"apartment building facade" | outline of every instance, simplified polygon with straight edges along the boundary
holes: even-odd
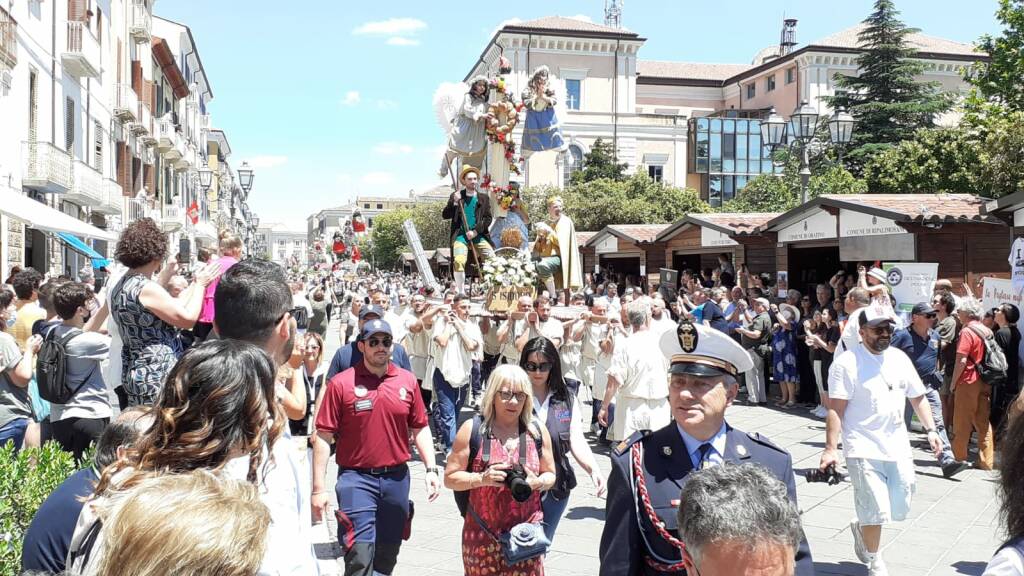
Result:
[[[213,95],[189,27],[153,16],[153,0],[27,0],[0,5],[0,155],[0,276],[5,277],[13,266],[31,266],[43,272],[79,277],[83,268],[96,265],[112,255],[117,236],[125,224],[144,216],[154,217],[170,235],[173,251],[187,243],[193,255],[198,241],[215,242],[216,234],[207,197],[199,182],[199,171],[208,167],[207,134],[211,125],[207,106]]]
[[[584,156],[597,139],[613,143],[620,161],[628,163],[630,173],[641,170],[656,180],[697,189],[714,207],[732,198],[753,176],[774,170],[760,139],[760,122],[773,107],[785,118],[805,99],[825,117],[833,113],[824,98],[835,94],[835,75],[857,75],[860,24],[802,46],[795,41],[796,20],[784,20],[779,44],[763,49],[748,63],[724,64],[647,60],[640,58],[646,38],[623,28],[555,16],[504,26],[496,32],[464,77],[495,73],[499,56],[504,55],[514,67],[506,79],[515,95],[523,90],[531,72],[541,65],[548,65],[566,105],[567,118],[560,118],[568,151],[533,154],[526,162],[525,185],[566,185],[573,171],[580,168]],[[969,45],[916,32],[907,38],[925,67],[921,80],[939,82],[943,90],[960,94],[967,90],[960,70],[985,57]]]

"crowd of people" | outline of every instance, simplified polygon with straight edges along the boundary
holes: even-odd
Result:
[[[395,273],[353,274],[336,265],[292,272],[264,260],[243,257],[240,239],[225,231],[214,253],[204,251],[191,271],[170,255],[166,236],[150,219],[140,219],[121,232],[114,265],[102,282],[78,282],[25,269],[12,275],[0,296],[0,441],[19,449],[53,440],[87,467],[67,480],[38,511],[23,546],[23,570],[51,574],[316,574],[310,521],[322,521],[335,492],[339,539],[348,575],[392,574],[414,513],[409,461],[422,460],[428,500],[436,500],[443,486],[454,492],[465,522],[462,534],[463,564],[467,575],[538,575],[582,470],[598,495],[608,495],[608,517],[601,543],[601,574],[732,573],[758,563],[770,574],[812,574],[811,552],[800,530],[791,457],[766,438],[730,428],[725,408],[741,401],[788,411],[803,408],[827,422],[820,473],[834,474],[841,445],[856,499],[855,554],[876,576],[887,573],[878,548],[882,526],[908,515],[914,483],[909,431],[914,413],[946,478],[970,467],[993,470],[1000,447],[1005,518],[1012,540],[992,562],[1023,570],[1020,478],[1009,475],[1024,454],[1019,383],[1020,311],[1010,303],[989,311],[944,280],[904,318],[896,314],[882,272],[870,267],[839,273],[807,295],[791,289],[780,296],[771,279],[722,258],[715,270],[681,272],[678,287],[593,275],[559,307],[559,294],[523,295],[507,313],[492,313],[454,285],[427,286],[420,277]],[[742,541],[760,533],[770,554],[749,554]],[[601,471],[593,450],[605,446],[612,454],[612,470]],[[166,517],[159,530],[141,530],[148,514]],[[143,553],[154,566],[125,572]],[[977,460],[968,464],[972,434],[976,434]],[[200,539],[210,545],[184,548],[174,543]],[[332,455],[338,467],[337,479],[326,477]],[[308,444],[312,461],[299,458]]]

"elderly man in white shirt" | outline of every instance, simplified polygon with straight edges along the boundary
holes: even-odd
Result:
[[[668,400],[667,363],[660,349],[659,341],[661,334],[651,331],[651,307],[650,298],[642,297],[626,305],[625,313],[634,332],[616,347],[608,373],[608,383],[598,417],[602,425],[608,426],[607,407],[615,398],[616,412],[609,440],[624,440],[638,430],[656,430],[668,424],[672,418]]]
[[[530,313],[534,300],[529,296],[521,296],[518,301],[516,310],[505,320],[497,330],[497,336],[501,349],[502,363],[509,364],[518,364],[521,347],[517,347],[517,341],[522,334],[527,331],[527,322],[526,315]]]
[[[527,314],[526,323],[526,329],[515,340],[516,351],[521,352],[530,339],[542,336],[552,341],[557,349],[562,343],[564,331],[562,323],[550,316],[551,308],[550,298],[542,295],[536,299],[533,305],[533,312]]]

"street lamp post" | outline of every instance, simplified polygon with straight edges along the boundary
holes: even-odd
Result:
[[[254,172],[250,167],[247,162],[243,162],[242,166],[238,170],[239,184],[246,194],[247,196],[252,186],[254,178]]]
[[[801,202],[806,204],[810,175],[810,149],[820,123],[820,118],[816,110],[805,99],[793,112],[788,123],[776,113],[774,106],[770,111],[768,119],[761,123],[762,142],[767,146],[772,154],[778,149],[787,146],[800,157]],[[831,144],[837,148],[841,162],[843,147],[851,142],[854,125],[854,118],[841,108],[837,108],[828,122]],[[786,144],[787,136],[792,140]]]

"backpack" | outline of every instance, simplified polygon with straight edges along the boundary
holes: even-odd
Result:
[[[1004,383],[1007,377],[1008,365],[1005,355],[992,334],[990,332],[987,336],[975,326],[969,326],[972,332],[982,339],[984,344],[984,354],[981,362],[976,364],[976,369],[981,380],[988,384],[995,386]]]
[[[67,344],[75,337],[82,334],[82,330],[72,329],[58,339],[55,328],[51,328],[47,333],[37,355],[36,370],[36,379],[40,396],[51,403],[60,405],[67,404],[92,376],[92,372],[75,387],[71,389],[67,380]]]
[[[478,414],[472,418],[472,428],[469,445],[469,454],[466,471],[473,472],[472,467],[476,454],[479,452],[481,444],[481,434],[480,430],[482,423],[482,416]],[[468,510],[470,490],[452,491],[458,508],[462,517],[465,517]],[[539,456],[542,454],[543,442],[542,434],[538,434],[538,436],[535,440],[536,448]],[[483,458],[483,463],[486,469],[489,458],[489,451],[485,451]],[[534,432],[539,432],[539,425],[535,420],[530,424],[535,428]]]
[[[296,322],[296,328],[299,330],[304,330],[308,329],[310,320],[308,309],[304,306],[299,306],[294,308],[290,311]]]

